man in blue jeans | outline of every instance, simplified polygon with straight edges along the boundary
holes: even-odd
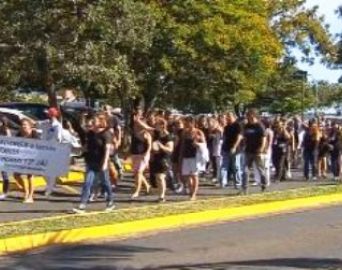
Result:
[[[109,178],[109,159],[110,155],[112,138],[110,133],[107,128],[106,116],[101,115],[96,115],[93,120],[89,122],[87,137],[85,158],[87,171],[86,172],[86,178],[83,187],[82,186],[81,202],[78,208],[73,209],[73,212],[78,213],[84,213],[95,181],[98,177],[107,196],[107,202],[106,211],[112,211],[115,207],[113,200],[113,194]]]
[[[240,184],[236,182],[237,180],[236,155],[242,139],[243,138],[242,133],[242,128],[240,124],[233,113],[227,113],[227,125],[224,130],[223,136],[222,153],[222,158],[223,156],[220,174],[220,181],[221,187],[226,187],[231,177],[232,177],[234,182],[234,186],[236,187]]]

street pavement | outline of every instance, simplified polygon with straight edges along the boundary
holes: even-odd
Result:
[[[32,204],[22,204],[22,194],[16,191],[10,192],[11,196],[5,201],[0,201],[0,223],[32,219],[59,215],[68,214],[73,208],[78,206],[80,197],[81,185],[65,185],[56,187],[56,192],[48,199],[44,196],[43,187],[37,190],[35,196],[35,202]],[[115,193],[115,200],[118,209],[123,208],[144,206],[156,204],[158,197],[156,191],[151,194],[147,195],[142,192],[141,197],[132,201],[130,197],[133,192],[133,180],[131,175],[126,174],[124,178],[120,183]],[[202,179],[200,186],[198,199],[208,199],[216,197],[229,196],[234,196],[239,192],[231,186],[227,188],[223,189],[217,187],[209,180]],[[269,191],[282,190],[304,187],[315,185],[319,185],[332,184],[328,181],[313,181],[307,182],[302,179],[300,172],[294,172],[294,180],[289,180],[285,182],[277,183],[272,183],[268,189]],[[89,204],[88,211],[99,211],[105,209],[105,199],[100,199]],[[167,200],[170,202],[175,202],[189,200],[189,196],[176,194],[168,190]],[[251,186],[250,193],[255,193],[260,192],[260,187],[255,187]]]
[[[296,213],[271,216],[266,217],[179,230],[147,235],[139,238],[117,241],[108,239],[104,242],[96,242],[86,243],[70,246],[58,246],[40,249],[16,255],[3,257],[0,261],[0,269],[17,269],[21,270],[50,269],[96,269],[100,270],[119,269],[137,269],[166,270],[177,269],[184,270],[205,269],[212,270],[233,269],[244,270],[251,269],[264,270],[283,269],[287,270],[320,269],[342,269],[342,206],[334,206],[325,208]]]

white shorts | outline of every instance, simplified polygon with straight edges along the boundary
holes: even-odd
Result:
[[[181,169],[182,176],[188,176],[193,175],[197,176],[199,173],[198,168],[196,162],[196,158],[184,158],[182,162],[182,171]]]

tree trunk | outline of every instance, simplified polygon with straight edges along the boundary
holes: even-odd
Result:
[[[50,65],[48,53],[46,48],[43,48],[39,56],[38,57],[38,67],[41,77],[42,85],[48,96],[48,102],[50,107],[58,107],[57,97],[53,80],[50,70]]]

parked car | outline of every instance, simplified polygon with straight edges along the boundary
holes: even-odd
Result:
[[[78,134],[82,144],[85,142],[85,133],[81,122],[82,114],[89,114],[94,113],[93,109],[87,106],[80,105],[74,106],[69,106],[69,104],[60,107],[62,116],[62,118],[70,122],[73,128]],[[12,102],[8,103],[1,103],[0,108],[9,109],[13,109],[21,112],[26,115],[31,115],[36,119],[40,121],[44,121],[48,119],[47,110],[48,112],[49,106],[47,105],[38,103],[20,102]]]
[[[27,113],[23,113],[22,111],[14,109],[2,108],[0,106],[0,117],[5,117],[8,119],[9,129],[10,127],[12,133],[15,134],[18,132],[21,124],[21,120],[26,119],[30,120],[35,127],[37,127],[37,131],[40,132],[39,126],[41,121],[33,115],[31,115]]]
[[[13,109],[23,112],[25,114],[31,115],[40,120],[46,120],[48,119],[47,112],[49,107],[47,105],[38,103],[18,102],[11,102],[9,103],[2,103],[0,104],[0,108],[4,108]]]

